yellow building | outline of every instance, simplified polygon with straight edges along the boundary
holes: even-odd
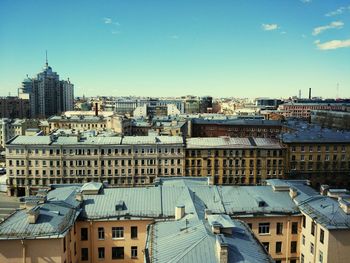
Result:
[[[266,138],[241,138],[221,137],[211,138],[188,138],[186,146],[186,176],[205,177],[213,177],[213,184],[226,184],[245,185],[261,184],[262,180],[273,178],[284,178],[284,168],[285,149],[281,146],[277,140]]]
[[[341,132],[328,130],[314,129],[309,128],[292,133],[286,133],[282,135],[281,140],[283,144],[287,149],[286,162],[286,178],[293,179],[308,179],[315,188],[319,188],[323,184],[328,184],[340,187],[350,187],[350,132]]]

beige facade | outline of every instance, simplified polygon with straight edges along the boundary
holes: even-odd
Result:
[[[6,164],[9,176],[9,195],[22,195],[30,189],[34,189],[51,184],[84,183],[91,181],[100,182],[106,182],[111,185],[129,186],[151,184],[157,176],[182,176],[184,167],[184,148],[181,137],[169,137],[165,136],[157,137],[90,137],[85,140],[73,137],[61,137],[55,138],[48,136],[40,136],[42,141],[35,144],[35,137],[31,144],[22,143],[16,144],[16,139],[7,145],[7,157]],[[31,138],[24,136],[18,138],[26,140]]]
[[[251,228],[253,232],[260,242],[264,245],[266,249],[272,257],[277,262],[290,262],[293,260],[298,260],[299,258],[300,244],[299,244],[301,228],[301,215],[297,215],[293,216],[289,215],[280,215],[276,216],[272,215],[264,215],[266,216],[243,217],[239,217],[239,219],[247,223]]]
[[[86,114],[85,116],[83,111],[80,115],[70,115],[54,116],[49,118],[48,122],[50,126],[50,133],[58,129],[73,129],[77,131],[95,130],[98,131],[112,131],[118,134],[131,135],[131,120],[123,116],[117,115],[109,115],[105,116],[101,114],[97,116],[91,115]]]
[[[328,262],[337,263],[344,262],[348,262],[350,255],[350,236],[349,229],[338,229],[330,230],[321,225],[314,220],[308,215],[304,214],[302,222],[301,241],[300,257],[301,263],[314,262],[323,263]]]
[[[145,246],[147,234],[147,225],[153,222],[153,220],[114,220],[110,221],[77,221],[77,230],[80,236],[78,243],[78,261],[87,263],[98,262],[113,262],[118,259],[126,263],[139,263],[144,262],[143,250]],[[87,238],[82,237],[81,233],[82,233],[87,230]],[[83,255],[87,250],[87,258]]]

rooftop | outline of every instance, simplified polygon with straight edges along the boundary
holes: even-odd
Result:
[[[273,139],[267,138],[243,138],[221,137],[201,137],[197,138],[189,138],[186,140],[188,149],[209,148],[215,148],[219,149],[224,148],[230,149],[235,148],[259,148],[274,149],[278,148],[278,149],[282,148],[278,141]]]

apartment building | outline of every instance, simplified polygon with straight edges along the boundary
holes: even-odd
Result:
[[[271,120],[262,120],[234,119],[220,120],[198,119],[193,119],[191,122],[191,137],[217,137],[221,136],[238,137],[243,137],[241,138],[250,137],[277,138],[283,129],[281,121]]]
[[[39,126],[39,121],[31,119],[13,119],[4,118],[0,119],[0,148],[5,148],[5,145],[7,141],[16,136],[21,135],[25,135],[27,129],[36,128],[40,127]]]
[[[13,119],[18,118],[22,119],[23,118],[30,118],[31,114],[30,108],[30,104],[29,99],[23,99],[19,97],[12,96],[9,96],[5,97],[0,97],[0,118],[9,118]]]
[[[326,111],[342,111],[346,110],[349,106],[348,102],[341,103],[331,102],[332,103],[324,102],[316,102],[312,103],[312,101],[310,102],[306,102],[286,103],[279,105],[278,109],[279,109],[284,117],[288,118],[292,118],[309,119],[311,114],[311,111],[319,110]]]
[[[9,195],[24,195],[28,191],[52,184],[61,184],[82,183],[92,181],[101,182],[105,181],[112,185],[140,185],[151,184],[157,176],[182,176],[184,167],[184,145],[182,137],[176,136],[136,136],[114,137],[90,137],[84,138],[80,136],[76,137],[52,136],[18,136],[8,142],[6,150],[6,164],[8,172]]]
[[[196,176],[212,177],[214,184],[247,184],[245,185],[261,184],[262,180],[273,178],[284,178],[285,158],[286,151],[277,140],[265,138],[241,138],[220,137],[216,138],[188,138],[186,146],[186,159],[185,170],[186,176]]]
[[[286,169],[286,177],[292,179],[308,179],[317,189],[322,184],[327,184],[335,186],[346,187],[350,187],[350,133],[345,131],[337,131],[318,128],[320,127],[307,127],[303,129],[299,129],[295,132],[282,134],[281,139],[282,144],[287,148]]]
[[[288,262],[330,262],[340,263],[348,261],[350,244],[350,215],[349,196],[339,195],[339,192],[326,188],[322,196],[310,187],[306,181],[288,181],[277,179],[267,180],[267,185],[257,186],[220,186],[210,185],[208,178],[159,178],[152,186],[132,188],[111,188],[99,183],[92,182],[81,185],[52,185],[48,193],[42,190],[35,196],[23,198],[23,208],[15,212],[0,223],[0,262],[16,262],[26,260],[26,262],[44,262],[48,256],[54,262],[112,262],[116,260],[123,262],[170,262],[179,258],[193,262],[236,262],[237,257],[249,262]],[[335,199],[337,193],[340,199]]]
[[[299,208],[302,214],[302,220],[300,238],[300,263],[317,262],[321,263],[328,262],[348,262],[350,255],[350,234],[349,230],[350,226],[350,196],[348,190],[330,189],[325,184],[321,188],[321,194],[306,186],[303,182],[297,181],[289,181],[293,193],[291,196]]]
[[[74,129],[77,131],[95,130],[99,132],[100,131],[112,131],[118,134],[123,135],[131,135],[131,120],[126,117],[118,115],[112,115],[104,116],[103,114],[97,115],[86,114],[82,111],[80,115],[73,115],[67,114],[59,116],[53,116],[47,119],[50,126],[50,133],[58,129]]]

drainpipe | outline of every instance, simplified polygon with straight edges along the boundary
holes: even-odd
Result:
[[[22,250],[22,258],[23,256],[22,261],[24,263],[26,263],[26,248],[24,242],[23,238],[22,240],[21,238]]]
[[[290,226],[290,218],[287,223],[287,234],[286,249],[286,262],[288,262],[289,258],[289,242]]]
[[[316,258],[317,260],[317,232],[318,234],[317,224],[314,220],[314,217],[312,220],[313,224],[314,222],[315,227],[314,234],[315,238],[314,239],[314,251],[313,258],[313,262],[315,263],[317,262]]]
[[[91,220],[90,223],[90,228],[89,226],[90,232],[89,230],[90,234],[89,232],[90,244],[90,253],[91,259],[89,259],[89,262],[93,262],[93,257],[94,255],[93,250],[94,252],[93,239],[93,233],[94,235],[93,228],[93,224]]]

